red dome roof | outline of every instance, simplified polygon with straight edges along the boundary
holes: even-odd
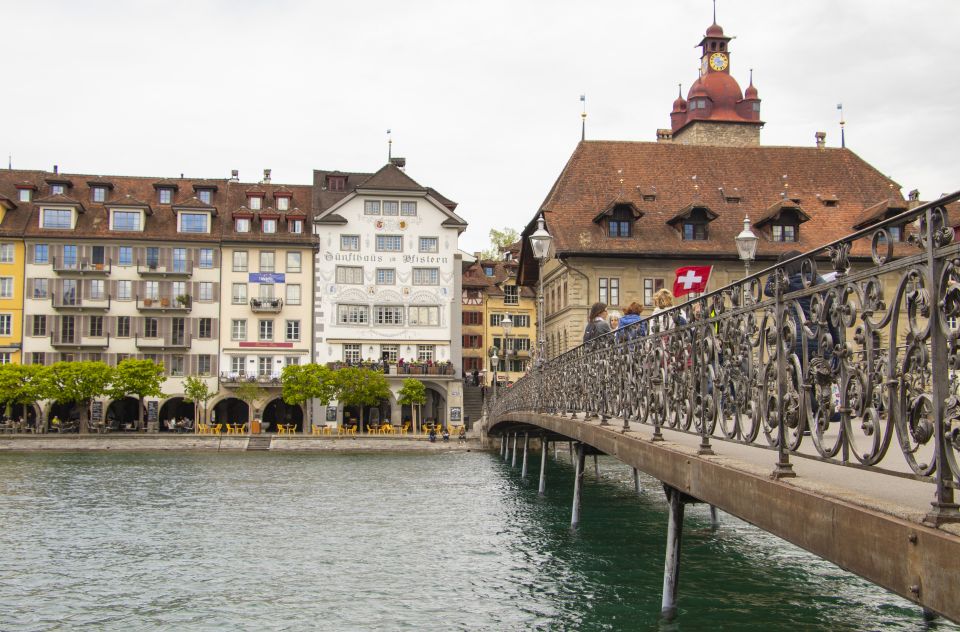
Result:
[[[700,78],[695,84],[697,91],[695,95],[692,88],[690,96],[708,96],[712,100],[715,111],[719,109],[734,109],[736,103],[742,99],[742,93],[738,83],[733,77],[726,73],[720,72],[711,72]]]
[[[691,99],[695,97],[701,97],[710,96],[706,90],[702,82],[703,77],[696,80],[692,85],[688,93],[688,99]]]
[[[673,103],[673,112],[681,111],[685,108],[687,104],[686,100],[684,100],[682,96],[678,96],[678,97]]]
[[[724,33],[722,27],[714,22],[706,31],[706,37],[724,37]]]
[[[748,87],[745,91],[744,96],[745,99],[758,99],[758,90],[753,86],[752,81]]]

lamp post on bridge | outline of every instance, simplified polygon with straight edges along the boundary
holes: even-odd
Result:
[[[491,347],[490,363],[492,374],[492,400],[494,404],[496,403],[497,391],[497,372],[499,364],[499,357],[497,354],[497,348],[495,347]]]
[[[542,212],[537,221],[539,227],[529,238],[534,257],[538,263],[538,295],[537,314],[538,318],[537,341],[537,356],[536,367],[541,368],[545,360],[544,306],[544,289],[543,268],[549,256],[550,247],[552,243],[552,236],[545,228],[545,221]]]
[[[750,221],[747,214],[743,221],[743,229],[735,238],[736,247],[740,258],[743,261],[745,269],[745,278],[749,276],[749,272],[750,262],[755,259],[755,256],[759,239],[752,231],[750,227]]]
[[[510,379],[509,374],[511,370],[511,355],[510,335],[512,332],[513,322],[510,313],[506,313],[500,322],[504,332],[503,346],[504,364],[504,370],[508,373],[507,382]]]

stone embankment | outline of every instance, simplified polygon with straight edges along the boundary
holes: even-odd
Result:
[[[250,437],[246,435],[149,435],[145,434],[67,435],[28,435],[0,435],[0,451],[39,451],[43,450],[78,451],[86,450],[117,451],[172,450],[233,451],[246,451]],[[355,437],[341,436],[273,436],[269,449],[273,451],[406,452],[442,452],[478,450],[483,448],[478,438],[472,436],[464,443],[460,443],[454,438],[445,443],[439,440],[432,443],[425,437],[410,436],[398,437],[359,436]]]

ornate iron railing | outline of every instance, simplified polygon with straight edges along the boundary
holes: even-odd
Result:
[[[709,453],[711,440],[726,440],[777,450],[776,476],[792,476],[791,456],[801,456],[935,482],[936,500],[928,520],[937,523],[960,518],[954,501],[960,446],[960,253],[946,208],[960,199],[959,192],[888,219],[625,328],[605,335],[556,357],[500,394],[491,412],[492,420],[507,419],[512,411],[534,411],[564,416],[578,413],[621,420],[625,429],[633,423],[650,424],[657,440],[664,428],[700,435],[700,452]],[[891,455],[890,445],[897,446],[903,462]]]

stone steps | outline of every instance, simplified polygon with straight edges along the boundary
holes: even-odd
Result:
[[[248,439],[248,443],[246,449],[247,451],[258,450],[270,450],[272,441],[272,435],[253,435]]]

